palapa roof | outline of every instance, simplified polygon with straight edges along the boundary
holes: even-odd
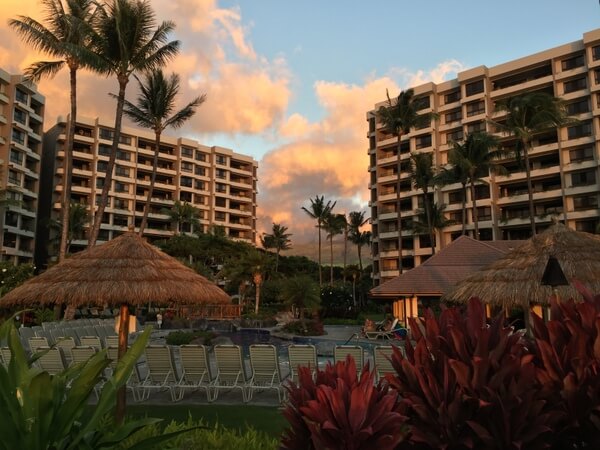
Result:
[[[556,257],[569,283],[575,280],[580,281],[593,292],[600,292],[600,237],[591,234],[574,231],[561,224],[555,224],[507,254],[487,268],[469,276],[461,282],[450,292],[442,298],[447,301],[466,302],[473,297],[477,297],[486,303],[505,307],[524,306],[531,304],[548,304],[553,287],[541,285],[541,279],[550,256]],[[560,298],[568,298],[581,299],[580,294],[570,285],[557,287],[557,292]]]
[[[232,300],[225,292],[213,283],[178,261],[147,242],[136,234],[128,232],[104,244],[96,246],[76,254],[28,281],[0,298],[0,306],[32,306],[54,304],[69,304],[75,306],[96,304],[115,306],[125,303],[132,305],[141,305],[150,302],[162,304],[182,304],[186,305],[228,303]]]
[[[521,245],[524,241],[478,241],[467,236],[461,236],[420,265],[378,286],[370,291],[371,296],[378,298],[408,296],[440,296],[458,282],[462,280],[470,274],[487,266],[498,259],[517,246]]]

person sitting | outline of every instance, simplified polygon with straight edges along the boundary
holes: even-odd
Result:
[[[361,332],[363,336],[365,336],[367,332],[376,331],[376,327],[375,322],[371,320],[367,317],[363,326]]]

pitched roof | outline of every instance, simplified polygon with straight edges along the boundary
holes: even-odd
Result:
[[[478,241],[467,236],[461,236],[419,266],[404,273],[372,289],[369,294],[374,297],[392,297],[417,295],[426,296],[440,296],[453,286],[472,273],[482,269],[491,264],[510,251],[522,244],[525,241]]]

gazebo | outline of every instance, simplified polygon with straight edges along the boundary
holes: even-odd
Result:
[[[26,282],[0,298],[0,306],[9,307],[25,307],[45,305],[68,305],[74,307],[85,305],[90,305],[118,307],[120,311],[119,336],[119,359],[126,352],[129,315],[129,306],[145,305],[150,302],[157,304],[174,305],[189,305],[230,303],[231,299],[226,293],[214,284],[177,260],[150,244],[133,232],[128,232],[104,244],[96,246],[76,254]],[[124,389],[122,403],[117,408],[118,415],[120,406],[124,408]]]
[[[442,300],[454,302],[467,303],[471,297],[477,297],[492,307],[500,307],[506,310],[515,307],[526,309],[534,307],[541,313],[541,307],[549,305],[549,300],[553,293],[564,299],[570,298],[581,299],[581,295],[570,283],[575,280],[581,282],[593,292],[600,292],[600,236],[572,230],[558,222],[510,252],[486,268],[468,276],[453,289],[444,295]],[[569,284],[553,288],[542,284],[542,277],[550,256],[556,258]]]

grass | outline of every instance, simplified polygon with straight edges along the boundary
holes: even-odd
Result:
[[[264,432],[274,437],[279,438],[287,423],[279,409],[275,407],[248,405],[225,405],[212,404],[208,405],[132,405],[127,407],[128,415],[136,417],[146,417],[161,418],[168,422],[172,420],[179,422],[186,422],[190,414],[194,420],[203,419],[205,423],[212,424],[218,423],[227,428],[243,430],[248,427]]]

